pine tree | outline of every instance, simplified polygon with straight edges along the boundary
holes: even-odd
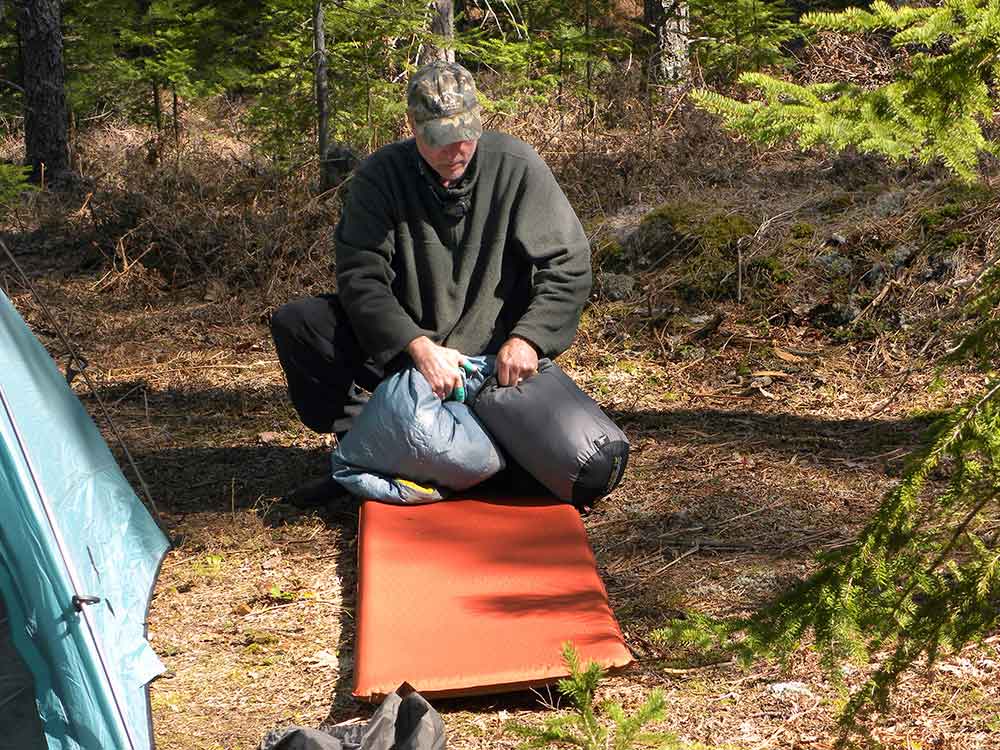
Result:
[[[971,328],[941,364],[973,363],[989,376],[984,391],[949,410],[930,430],[921,449],[911,456],[901,481],[891,490],[853,543],[820,559],[820,569],[750,617],[716,620],[697,615],[674,621],[654,634],[654,638],[710,651],[721,648],[748,662],[764,656],[787,657],[811,636],[832,677],[839,681],[844,661],[871,665],[866,682],[851,696],[841,717],[846,728],[872,707],[885,707],[902,673],[919,663],[933,663],[939,656],[978,641],[1000,628],[1000,376],[996,364],[1000,355],[1000,264],[995,257],[963,315]]]
[[[800,34],[792,20],[792,10],[781,0],[732,0],[722,3],[705,0],[693,0],[691,10],[694,42],[693,51],[706,76],[727,82],[743,71],[757,71],[788,62],[784,46]]]
[[[935,7],[893,7],[880,0],[866,10],[854,8],[838,13],[817,13],[804,15],[801,23],[812,29],[851,32],[892,31],[892,45],[911,51],[908,67],[899,71],[892,83],[870,90],[842,82],[800,85],[755,72],[741,75],[739,81],[758,90],[765,101],[742,102],[705,89],[696,93],[695,100],[701,107],[721,115],[728,126],[755,139],[769,144],[789,138],[805,149],[822,143],[838,151],[852,146],[861,151],[883,155],[894,161],[915,160],[924,164],[938,159],[950,170],[968,181],[975,178],[980,153],[995,153],[997,146],[983,131],[983,123],[991,121],[998,99],[991,85],[1000,75],[1000,1],[994,0],[948,0]]]
[[[668,750],[699,750],[700,746],[682,743],[673,734],[651,731],[646,728],[649,724],[665,719],[667,711],[666,697],[661,690],[653,690],[633,714],[627,715],[620,704],[608,701],[595,705],[595,693],[604,673],[600,666],[592,661],[582,666],[577,652],[570,642],[563,645],[563,660],[571,676],[558,682],[558,691],[572,703],[572,712],[548,719],[541,728],[514,723],[507,728],[526,741],[520,746],[525,749],[551,746],[574,747],[584,750],[629,750],[640,747]]]
[[[39,180],[45,172],[53,179],[61,178],[69,168],[68,123],[63,66],[63,41],[59,0],[18,0],[15,4],[18,32],[23,53],[24,97],[26,162],[32,169],[32,177]]]

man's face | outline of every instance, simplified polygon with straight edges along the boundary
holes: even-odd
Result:
[[[441,178],[443,185],[448,186],[461,178],[473,156],[477,146],[477,140],[463,140],[441,147],[434,147],[427,143],[419,134],[414,131],[415,140],[419,153]]]

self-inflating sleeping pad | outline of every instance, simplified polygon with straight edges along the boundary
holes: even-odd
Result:
[[[473,409],[498,444],[522,467],[560,499],[578,505],[586,505],[610,493],[622,479],[629,453],[629,443],[621,429],[552,361],[542,360],[537,373],[515,386],[501,387],[492,376],[474,396]]]
[[[460,499],[432,504],[405,506],[367,501],[361,507],[359,523],[359,564],[354,695],[376,701],[405,681],[427,697],[467,695],[514,690],[551,683],[568,674],[561,657],[563,643],[573,642],[583,662],[593,660],[605,668],[622,668],[632,660],[610,607],[580,515],[572,506],[552,499]]]
[[[391,376],[379,385],[350,430],[331,455],[333,478],[354,495],[395,503],[420,503],[441,500],[448,490],[461,491],[481,482],[505,467],[502,455],[476,416],[464,401],[474,397],[494,368],[495,357],[469,357],[463,373],[464,386],[444,402],[434,394],[423,375],[414,366]]]

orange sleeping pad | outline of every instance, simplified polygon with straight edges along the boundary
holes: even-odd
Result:
[[[563,642],[573,642],[583,661],[593,660],[610,669],[625,667],[632,659],[609,605],[581,519],[573,507],[550,499],[463,499],[416,506],[402,506],[365,501],[360,512],[357,630],[354,696],[377,701],[406,681],[425,696],[457,696],[509,691],[551,683],[567,674],[560,655]]]

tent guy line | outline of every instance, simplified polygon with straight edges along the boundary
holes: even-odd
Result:
[[[141,486],[152,515],[158,527],[167,535],[160,513],[149,488],[117,426],[111,417],[110,412],[87,371],[87,360],[79,354],[78,350],[71,342],[22,267],[6,244],[0,239],[0,247],[13,265],[36,302],[52,326],[72,360],[72,364],[78,368],[76,372],[81,375],[101,408],[102,414],[111,428],[117,441],[125,455]]]

